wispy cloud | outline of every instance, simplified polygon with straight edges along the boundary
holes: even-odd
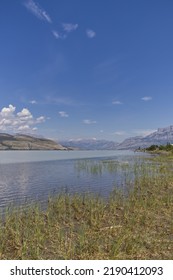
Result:
[[[145,96],[140,99],[144,101],[148,101],[152,100],[152,97],[151,96]]]
[[[47,104],[51,104],[62,105],[71,106],[75,105],[74,101],[72,100],[68,97],[63,97],[49,96],[49,95],[45,97],[45,99],[44,103]]]
[[[28,0],[24,2],[24,5],[28,10],[29,11],[39,19],[45,21],[49,23],[52,23],[51,17],[49,16],[47,12],[32,0]]]
[[[64,111],[59,111],[60,118],[61,117],[65,118],[64,117],[66,118],[70,116]]]
[[[124,104],[122,102],[118,100],[116,100],[112,101],[112,104],[115,105],[119,105]]]
[[[86,120],[83,120],[83,123],[88,125],[92,124],[96,124],[97,122],[98,121],[88,119],[84,119]]]
[[[78,24],[68,23],[62,23],[62,26],[64,31],[69,33],[70,32],[74,31],[78,28]]]
[[[96,32],[90,29],[87,29],[86,32],[87,37],[91,39],[95,37],[96,36]]]
[[[116,131],[112,133],[112,135],[121,136],[127,135],[128,134],[124,131]]]
[[[23,131],[28,131],[26,132],[32,131],[38,129],[34,126],[37,124],[39,124],[45,122],[45,117],[43,116],[37,117],[39,118],[34,118],[30,111],[26,108],[23,108],[20,112],[16,113],[16,107],[10,104],[8,107],[4,107],[0,112],[0,130],[5,131],[10,131],[14,132]]]
[[[68,35],[67,34],[74,31],[78,28],[78,24],[66,23],[62,23],[63,30],[60,34],[60,32],[56,30],[52,30],[52,33],[56,40],[57,39],[66,39]]]
[[[57,31],[53,30],[52,31],[53,36],[57,39],[60,39],[61,37],[59,33]]]
[[[64,39],[68,36],[66,34],[62,34],[55,30],[52,30],[52,33],[56,40],[57,39]]]
[[[37,104],[37,101],[36,100],[32,100],[28,103],[33,104]]]

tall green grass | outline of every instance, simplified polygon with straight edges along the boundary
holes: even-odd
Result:
[[[8,211],[1,222],[0,229],[0,259],[110,259],[173,259],[173,178],[171,166],[173,161],[168,164],[161,159],[157,158],[157,162],[153,161],[141,164],[138,163],[133,165],[133,180],[127,179],[125,180],[127,184],[126,193],[115,188],[108,199],[104,199],[98,196],[89,194],[81,195],[75,195],[61,194],[54,198],[49,198],[47,209],[43,212],[38,205],[32,206],[23,210]],[[130,177],[126,166],[124,176]],[[113,162],[109,167],[113,173]],[[96,172],[97,168],[95,167],[92,172]]]

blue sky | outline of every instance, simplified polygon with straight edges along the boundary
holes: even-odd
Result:
[[[107,139],[119,142],[126,138],[138,135],[145,135],[159,128],[173,124],[173,0],[167,0],[50,0],[14,0],[2,0],[0,4],[0,132],[17,133],[32,133],[55,139],[69,139],[88,138]]]

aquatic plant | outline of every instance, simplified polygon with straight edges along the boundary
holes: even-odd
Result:
[[[108,199],[104,199],[100,197],[89,194],[81,195],[80,194],[72,195],[62,193],[56,197],[50,197],[47,208],[44,212],[39,205],[32,205],[23,209],[17,208],[12,211],[9,208],[2,220],[0,227],[0,259],[173,259],[173,221],[172,217],[173,209],[173,178],[172,171],[167,161],[162,158],[157,158],[157,163],[152,159],[149,163],[133,164],[130,168],[130,175],[133,170],[133,181],[124,180],[130,186],[126,186],[126,193],[119,189],[115,188]],[[107,166],[112,172],[114,163],[110,162]],[[128,174],[126,167],[124,177]],[[105,162],[103,162],[101,167],[105,166]],[[90,170],[95,173],[95,170],[91,169]]]

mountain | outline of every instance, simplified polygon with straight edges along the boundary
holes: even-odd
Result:
[[[74,149],[87,150],[115,150],[113,149],[123,150],[130,149],[135,150],[135,149],[148,147],[154,144],[155,145],[164,145],[168,143],[173,143],[173,125],[170,126],[165,128],[158,128],[158,130],[146,136],[141,136],[131,137],[124,140],[123,142],[119,143],[112,141],[103,140],[89,139],[70,140],[64,141],[59,141],[60,144],[64,146],[69,148],[70,147]]]
[[[76,149],[89,150],[112,150],[116,149],[121,150],[125,150],[129,149],[134,150],[139,148],[144,148],[148,147],[152,145],[166,145],[169,141],[169,143],[173,143],[173,125],[171,125],[171,126],[163,128],[159,128],[154,132],[146,136],[138,136],[125,139],[123,142],[119,143],[112,141],[102,140],[90,139],[70,140],[64,141],[60,141],[60,144],[66,147],[71,147]]]
[[[143,137],[141,136],[137,136],[135,137],[131,137],[126,139],[121,143],[118,145],[117,144],[117,149],[121,150],[122,148],[123,150],[130,149],[136,149],[140,147],[141,147],[141,148],[145,146],[145,144],[148,146],[148,143],[145,143],[143,141]]]
[[[39,138],[32,136],[20,134],[14,135],[12,135],[4,133],[0,133],[0,150],[66,150],[66,148],[59,144],[51,140],[43,138]]]
[[[65,147],[76,149],[85,150],[115,150],[117,146],[119,144],[113,141],[102,140],[90,139],[81,139],[79,140],[69,140],[59,141],[59,143]]]
[[[148,147],[152,145],[164,145],[168,143],[173,143],[173,125],[170,126],[165,128],[158,128],[157,131],[154,132],[144,137],[140,136],[128,138],[126,139],[121,143],[117,146],[117,149],[132,149],[143,148]]]
[[[105,140],[87,139],[74,140],[60,141],[58,143],[52,140],[34,136],[21,134],[12,135],[5,133],[0,133],[0,150],[67,150],[72,149],[72,150],[76,149],[85,150],[113,150],[117,149],[121,150],[130,149],[135,150],[135,149],[148,147],[152,145],[164,145],[168,143],[173,144],[173,125],[165,128],[159,128],[154,132],[146,136],[138,136],[125,139],[123,142],[119,143],[112,141]]]

